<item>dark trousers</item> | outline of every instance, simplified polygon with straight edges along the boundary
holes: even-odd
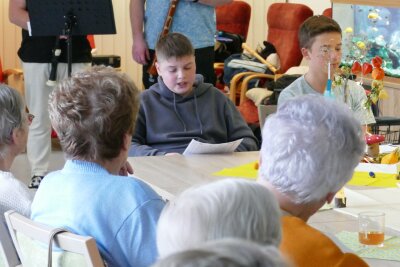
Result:
[[[207,48],[195,49],[196,73],[204,75],[204,81],[211,84],[215,85],[216,79],[213,66],[214,62],[214,47],[205,47]],[[152,77],[147,73],[148,65],[143,65],[143,72],[142,79],[145,89],[148,89],[152,85],[157,82],[157,75],[154,77]],[[149,62],[150,65],[154,56],[155,52],[154,50],[149,50],[151,59]]]

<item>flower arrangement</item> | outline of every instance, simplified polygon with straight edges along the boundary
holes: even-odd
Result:
[[[384,99],[388,97],[387,93],[384,89],[383,79],[385,75],[384,71],[382,67],[383,61],[381,57],[377,56],[367,61],[367,53],[370,47],[367,39],[359,36],[353,36],[353,31],[350,27],[345,29],[344,34],[345,32],[344,44],[347,51],[347,55],[345,59],[345,65],[340,68],[340,75],[336,76],[334,81],[334,85],[341,85],[344,77],[345,89],[348,80],[352,74],[357,75],[361,74],[360,85],[363,83],[362,78],[370,73],[373,80],[371,81],[371,89],[367,94],[367,99],[363,106],[366,108],[370,108],[372,104],[376,104],[379,99]]]
[[[378,55],[371,60],[371,63],[365,62],[361,65],[360,61],[354,61],[350,72],[356,75],[360,73],[365,76],[371,73],[372,80],[371,85],[371,90],[367,95],[367,99],[364,105],[366,108],[370,108],[372,104],[376,104],[379,99],[384,99],[388,97],[387,93],[384,89],[383,79],[385,75],[383,68],[382,70],[382,65],[383,61]]]

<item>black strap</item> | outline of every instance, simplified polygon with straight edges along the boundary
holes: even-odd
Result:
[[[51,231],[51,234],[49,238],[48,255],[48,267],[52,267],[52,247],[53,241],[56,235],[60,233],[67,232],[68,232],[67,230],[60,228],[56,228]]]

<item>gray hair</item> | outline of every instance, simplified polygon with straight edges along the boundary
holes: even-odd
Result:
[[[21,97],[17,91],[8,86],[4,84],[0,84],[0,158],[4,158],[7,153],[8,147],[12,142],[11,136],[14,129],[19,128],[23,125],[23,115],[25,105]]]
[[[239,239],[223,239],[206,242],[195,248],[175,253],[161,259],[151,267],[245,267],[285,267],[289,265],[275,246],[269,245],[264,246],[247,240]]]
[[[57,133],[63,150],[68,158],[79,159],[91,161],[98,160],[109,160],[118,156],[123,145],[123,138],[125,134],[132,134],[134,129],[139,106],[139,91],[131,79],[125,74],[111,68],[102,66],[103,67],[94,67],[76,74],[60,83],[50,96],[49,103],[49,112],[52,125]]]
[[[265,244],[279,245],[281,239],[280,218],[280,210],[273,194],[266,188],[254,182],[237,179],[226,179],[199,186],[190,188],[168,203],[161,213],[157,229],[157,244],[160,255],[164,256],[171,253],[194,247],[206,241],[228,237],[237,237]]]
[[[278,112],[268,117],[264,126],[262,134],[263,141],[261,151],[261,165],[259,171],[259,178],[269,182],[274,188],[290,197],[296,204],[320,201],[330,193],[338,191],[352,176],[353,172],[365,150],[365,143],[360,125],[346,105],[320,96],[305,95],[286,102],[278,108]]]

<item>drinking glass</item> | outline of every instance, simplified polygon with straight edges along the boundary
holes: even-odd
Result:
[[[359,228],[359,241],[362,245],[369,246],[375,246],[382,247],[384,242],[385,217],[385,213],[376,211],[365,211],[367,212],[362,212],[358,214]]]

